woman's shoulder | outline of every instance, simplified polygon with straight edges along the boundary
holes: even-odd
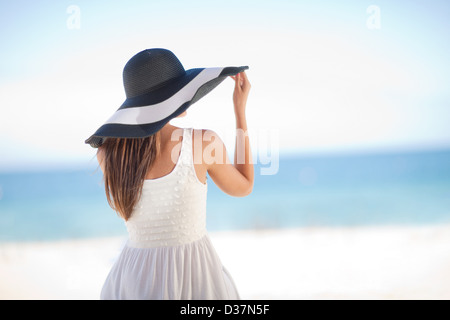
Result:
[[[209,146],[212,144],[223,146],[224,144],[219,134],[215,131],[210,129],[196,128],[192,128],[192,132],[193,138],[194,143],[201,144],[204,150],[204,148]]]
[[[207,138],[206,139],[216,138],[220,139],[220,135],[218,133],[211,129],[195,128],[191,128],[194,136],[203,138],[203,139]]]
[[[220,136],[216,131],[209,129],[197,129],[196,127],[193,131],[193,141],[194,157],[201,157],[202,161],[201,162],[206,164],[209,166],[215,164],[221,164],[228,163],[228,160],[226,147]]]

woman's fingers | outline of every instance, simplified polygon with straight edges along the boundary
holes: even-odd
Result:
[[[235,77],[235,89],[240,90],[240,86],[241,88],[240,84],[241,80],[240,79],[240,74],[237,74]]]
[[[246,71],[242,72],[242,77],[245,82],[248,82],[248,79],[246,73],[244,72]]]
[[[249,90],[251,86],[249,81],[248,80],[247,76],[245,72],[242,72],[240,77],[241,81],[241,89],[245,91],[247,91]]]
[[[235,88],[239,87],[238,86],[239,80],[239,74],[238,74],[234,76],[230,76],[235,82]]]
[[[247,76],[245,72],[240,72],[242,73],[239,73],[234,76],[230,76],[235,82],[235,89],[240,91],[244,89],[244,87],[249,87],[250,85]]]

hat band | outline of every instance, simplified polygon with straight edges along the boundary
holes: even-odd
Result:
[[[193,98],[199,88],[204,84],[218,77],[224,68],[205,68],[191,81],[174,95],[168,99],[159,103],[151,105],[138,107],[131,107],[117,110],[104,124],[110,124],[114,123],[119,124],[138,125],[152,123],[165,119],[172,114],[182,105]]]

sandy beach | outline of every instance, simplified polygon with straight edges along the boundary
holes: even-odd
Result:
[[[222,232],[210,233],[211,239],[224,265],[232,275],[243,299],[450,299],[450,225],[440,226],[394,227],[316,228]],[[98,299],[102,284],[111,266],[125,242],[126,238],[107,238],[35,243],[0,243],[0,299]]]

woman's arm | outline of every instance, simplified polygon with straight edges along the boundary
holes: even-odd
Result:
[[[236,143],[235,150],[234,165],[236,168],[249,182],[253,187],[254,173],[253,163],[251,155],[250,143],[248,135],[248,131],[245,110],[248,96],[251,86],[244,71],[242,73],[234,77],[235,83],[235,88],[233,96],[233,101],[235,110],[236,124]]]
[[[235,196],[246,196],[252,192],[254,180],[254,171],[248,134],[247,124],[245,111],[249,92],[251,85],[244,71],[234,77],[235,85],[233,96],[234,107],[236,122],[236,141],[234,161],[233,165],[229,162],[225,146],[218,136],[214,132],[208,131],[207,133],[214,137],[213,142],[217,151],[222,148],[221,152],[215,152],[215,160],[208,164],[207,171],[215,183],[220,189],[228,194]]]

